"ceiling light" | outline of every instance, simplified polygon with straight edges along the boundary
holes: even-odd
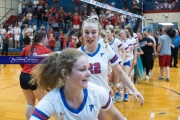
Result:
[[[169,23],[158,23],[161,25],[173,25],[175,24]]]

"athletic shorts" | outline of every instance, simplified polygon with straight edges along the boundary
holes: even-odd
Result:
[[[80,25],[74,25],[73,28],[76,29],[80,29]]]
[[[159,66],[162,67],[169,67],[170,65],[171,55],[162,55],[164,56],[159,56]]]
[[[29,82],[31,79],[31,75],[26,73],[21,72],[20,77],[20,85],[22,89],[26,89],[35,90],[37,89],[37,84],[33,85],[32,86]]]
[[[129,66],[130,68],[131,63],[130,65],[130,61],[127,62],[122,65],[125,66]]]
[[[15,35],[14,38],[14,40],[19,41],[20,39],[20,35]]]

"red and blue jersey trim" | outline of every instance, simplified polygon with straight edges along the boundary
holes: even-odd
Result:
[[[35,109],[32,115],[33,116],[41,120],[48,120],[50,117],[41,111],[36,108]]]
[[[111,102],[111,98],[110,95],[108,101],[105,106],[101,107],[103,109],[107,109],[109,106]]]
[[[123,45],[121,44],[117,47],[119,48]]]
[[[118,58],[116,54],[114,56],[110,61],[112,63],[114,63],[117,59],[118,61]]]

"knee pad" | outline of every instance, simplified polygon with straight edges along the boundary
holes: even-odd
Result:
[[[25,116],[26,114],[26,119],[28,119],[29,120],[31,116],[33,113],[34,109],[34,105],[27,104],[26,107]]]
[[[26,107],[27,108],[34,108],[34,105],[27,104]]]
[[[110,87],[114,87],[114,86],[113,82],[110,82],[108,83]]]
[[[114,86],[117,88],[118,88],[122,85],[119,83],[118,83]]]

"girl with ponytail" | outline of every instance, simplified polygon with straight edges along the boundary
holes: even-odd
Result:
[[[39,100],[45,95],[41,93],[40,92],[37,88],[37,84],[33,85],[32,86],[29,82],[31,79],[31,74],[32,68],[36,65],[34,64],[20,64],[20,65],[22,69],[20,76],[20,85],[27,102],[27,104],[25,114],[27,120],[29,120],[30,117],[33,112],[36,99],[37,98]],[[27,45],[23,50],[20,55],[21,56],[32,56],[36,55],[45,54],[51,53],[51,50],[45,46],[46,40],[47,40],[47,36],[45,32],[43,31],[37,31],[34,35],[34,37],[30,45]]]

